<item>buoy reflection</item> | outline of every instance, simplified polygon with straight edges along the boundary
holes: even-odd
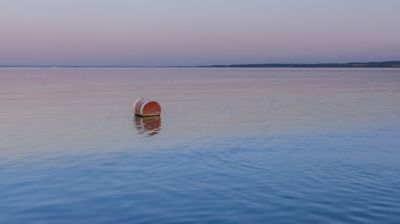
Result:
[[[151,136],[159,134],[159,133],[161,129],[161,118],[160,116],[148,117],[141,117],[135,116],[134,119],[134,125],[139,134],[147,136]]]

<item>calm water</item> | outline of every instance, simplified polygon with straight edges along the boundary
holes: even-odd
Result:
[[[267,223],[399,223],[400,217],[400,70],[392,69],[133,69],[0,69],[0,223]],[[133,119],[131,112],[132,103],[140,96],[158,99],[164,109],[161,119]]]

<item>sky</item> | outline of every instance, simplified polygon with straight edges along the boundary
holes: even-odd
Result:
[[[394,0],[237,0],[51,0],[0,0],[0,65],[121,65],[144,66],[231,64],[244,63],[308,63],[400,60],[400,0]]]

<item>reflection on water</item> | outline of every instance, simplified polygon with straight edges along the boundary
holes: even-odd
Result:
[[[146,117],[141,117],[135,116],[134,119],[133,124],[136,129],[140,135],[151,136],[159,134],[159,133],[161,129],[161,118],[160,116]]]
[[[348,223],[400,223],[400,69],[111,69],[0,69],[0,224],[87,223],[207,223],[296,224],[321,223],[325,224]],[[140,95],[163,101],[162,130],[160,117],[146,118],[132,118],[131,105]]]

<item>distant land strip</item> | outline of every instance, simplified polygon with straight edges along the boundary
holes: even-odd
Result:
[[[341,63],[313,63],[309,64],[305,63],[270,63],[248,64],[215,65],[189,66],[143,66],[121,65],[0,65],[0,68],[400,68],[400,61],[386,61],[382,62],[363,62]]]
[[[387,61],[383,62],[364,62],[342,63],[318,63],[314,64],[292,63],[276,63],[256,64],[243,64],[221,65],[217,65],[199,66],[202,67],[225,68],[400,68],[400,61]]]

